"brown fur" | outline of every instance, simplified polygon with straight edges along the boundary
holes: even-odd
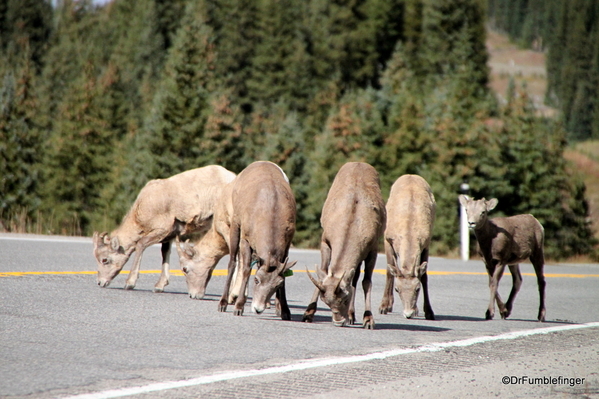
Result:
[[[394,284],[404,305],[403,313],[406,318],[410,318],[418,314],[417,301],[421,285],[423,289],[425,319],[434,320],[434,313],[429,301],[427,272],[429,249],[435,217],[436,207],[435,199],[429,184],[422,177],[415,175],[403,175],[396,180],[391,189],[390,196],[386,206],[388,218],[387,226],[385,232],[385,247],[388,265],[386,283],[383,299],[379,309],[380,313],[385,314],[392,311],[394,300],[393,288]]]
[[[497,204],[497,199],[485,200],[474,200],[462,195],[458,198],[466,210],[470,227],[474,229],[479,248],[479,252],[483,259],[489,276],[490,298],[489,306],[486,312],[486,320],[493,319],[496,301],[502,318],[506,318],[510,315],[515,298],[521,286],[522,279],[518,263],[529,258],[534,267],[537,279],[540,298],[538,321],[544,321],[546,312],[544,302],[545,295],[544,262],[544,228],[533,215],[527,214],[489,219],[488,214]],[[513,285],[507,303],[503,303],[497,291],[498,285],[507,264],[512,275]]]
[[[355,291],[360,272],[360,265],[364,262],[364,276],[362,284],[365,295],[365,311],[363,319],[364,328],[373,329],[375,324],[371,309],[371,279],[377,257],[378,241],[384,230],[386,217],[385,208],[381,193],[379,176],[375,169],[367,163],[351,162],[343,165],[337,174],[330,189],[322,211],[321,222],[323,229],[321,241],[321,251],[322,263],[318,271],[319,281],[315,280],[309,275],[316,287],[313,297],[303,317],[303,321],[312,322],[316,309],[318,296],[331,308],[333,315],[333,323],[338,326],[355,323]]]
[[[137,280],[143,251],[153,244],[162,243],[163,262],[161,275],[154,291],[161,292],[168,283],[169,260],[171,241],[176,235],[194,233],[204,233],[210,228],[215,202],[223,186],[235,178],[235,174],[219,166],[212,165],[184,172],[166,179],[151,180],[140,192],[136,200],[118,228],[109,235],[94,233],[94,255],[98,263],[98,284],[103,287],[107,286],[116,275],[120,272],[132,253],[136,252],[135,260],[125,286],[126,289],[133,289]]]
[[[259,161],[251,164],[239,174],[233,183],[231,199],[232,211],[229,241],[230,257],[227,282],[219,304],[219,311],[226,311],[230,287],[238,256],[241,276],[241,287],[246,287],[251,273],[252,261],[258,262],[253,293],[252,308],[257,313],[263,312],[272,295],[276,292],[277,310],[283,320],[290,320],[291,315],[286,301],[284,273],[296,263],[287,264],[288,253],[295,230],[296,204],[291,188],[282,170],[276,165],[270,162]],[[234,306],[234,315],[242,315],[247,296],[240,291]]]

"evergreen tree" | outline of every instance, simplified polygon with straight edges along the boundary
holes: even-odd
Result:
[[[37,71],[41,68],[43,57],[47,48],[47,42],[51,34],[52,14],[52,7],[49,1],[43,0],[2,0],[0,3],[0,49],[7,53],[12,57],[21,58],[24,53],[30,56]]]
[[[580,180],[571,175],[563,155],[566,144],[565,132],[553,122],[545,123],[534,116],[534,109],[531,101],[523,90],[519,90],[516,97],[511,98],[502,118],[503,122],[500,138],[502,161],[508,166],[504,178],[512,190],[502,194],[496,194],[499,199],[498,209],[508,215],[524,213],[532,213],[545,228],[545,252],[547,256],[556,258],[589,253],[595,243],[590,228],[588,217],[588,206],[583,199],[584,187]]]
[[[291,0],[263,0],[260,12],[258,43],[255,50],[252,68],[252,74],[247,83],[250,96],[254,103],[270,104],[280,101],[285,101],[291,108],[303,110],[313,91],[310,78],[310,60],[305,47],[305,41],[301,29],[302,17],[304,13],[303,2],[298,2]]]
[[[311,245],[317,245],[319,237],[321,209],[331,184],[340,167],[347,162],[355,161],[366,162],[376,167],[380,164],[378,149],[383,145],[384,135],[382,117],[377,106],[377,100],[375,91],[370,89],[347,93],[340,101],[338,106],[332,110],[322,133],[315,138],[315,149],[310,157],[308,170],[310,177],[307,192],[311,193],[307,201],[303,222],[305,223],[306,229],[303,234]]]
[[[43,136],[35,114],[39,111],[39,104],[35,89],[36,83],[35,79],[34,64],[25,53],[21,65],[12,70],[8,70],[3,77],[2,87],[0,91],[0,194],[0,220],[10,220],[20,214],[24,214],[28,217],[32,216],[40,204],[39,186],[40,158],[43,140]]]
[[[210,109],[204,129],[203,139],[199,145],[199,150],[202,155],[203,162],[217,164],[237,173],[241,172],[253,159],[248,152],[251,146],[247,144],[250,138],[243,128],[243,114],[239,105],[233,103],[230,91],[215,91],[210,98]]]
[[[254,0],[206,0],[207,6],[207,21],[213,29],[219,62],[215,66],[215,75],[223,82],[223,86],[232,91],[232,101],[238,102],[245,113],[250,113],[252,109],[252,102],[248,99],[249,93],[247,85],[252,73],[252,64],[258,40],[259,3]]]
[[[152,178],[164,178],[186,170],[202,166],[211,161],[210,154],[201,153],[201,145],[208,114],[210,93],[215,90],[214,73],[215,55],[211,29],[204,21],[204,15],[201,7],[192,2],[186,10],[185,16],[167,60],[163,77],[155,97],[153,106],[144,125],[143,136],[140,143],[143,147],[132,149],[136,152],[142,153],[134,156],[150,157],[151,161],[144,165],[138,164],[134,165],[137,177],[135,187]]]
[[[118,117],[120,100],[115,99],[118,79],[117,71],[110,71],[100,79],[95,78],[94,68],[91,63],[87,63],[83,73],[77,79],[59,106],[59,114],[50,140],[45,167],[44,187],[45,197],[44,206],[47,219],[56,219],[55,233],[88,234],[97,226],[108,221],[104,221],[107,205],[103,197],[104,191],[112,185],[113,171],[113,152],[116,139],[113,133],[115,126],[111,126]]]

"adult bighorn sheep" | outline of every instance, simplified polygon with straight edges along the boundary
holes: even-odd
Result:
[[[229,243],[230,259],[228,266],[228,274],[223,294],[219,303],[218,310],[222,312],[226,311],[231,283],[238,259],[239,263],[241,287],[247,287],[253,263],[257,265],[257,270],[255,275],[251,308],[259,314],[264,311],[272,296],[276,291],[276,300],[277,312],[283,320],[291,320],[291,314],[286,300],[285,289],[285,274],[296,262],[288,263],[288,253],[295,230],[296,205],[293,193],[285,175],[279,167],[271,162],[259,161],[251,164],[240,173],[232,184],[231,202],[232,208]],[[234,305],[234,315],[242,315],[247,297],[241,288]]]
[[[133,252],[136,253],[131,270],[124,289],[133,289],[138,278],[143,251],[153,244],[162,243],[162,272],[154,288],[154,292],[162,292],[169,281],[169,262],[172,239],[178,235],[206,232],[210,228],[215,202],[224,186],[235,178],[235,174],[219,166],[212,165],[180,173],[167,179],[159,179],[148,182],[143,188],[119,227],[109,234],[95,232],[93,238],[94,247],[93,252],[98,264],[98,286],[107,287],[114,277],[119,274]]]
[[[497,199],[485,200],[487,199],[474,200],[464,195],[460,195],[459,200],[466,210],[469,227],[473,229],[479,246],[479,253],[483,258],[489,277],[490,301],[486,314],[486,319],[490,321],[494,316],[496,301],[502,318],[506,318],[510,315],[515,298],[522,284],[522,278],[519,267],[519,262],[529,259],[532,263],[536,274],[540,298],[538,321],[545,321],[545,281],[543,272],[544,266],[544,230],[541,224],[533,215],[527,214],[505,217],[488,218],[488,212],[494,209],[498,203]],[[503,303],[497,290],[499,282],[503,274],[506,264],[509,268],[514,282],[507,302]]]
[[[395,285],[404,306],[403,315],[409,319],[418,314],[417,302],[421,286],[423,290],[425,319],[434,320],[434,313],[429,301],[427,272],[429,249],[435,217],[436,205],[435,199],[429,184],[421,177],[417,175],[403,175],[398,178],[392,187],[386,207],[388,219],[384,237],[385,250],[387,261],[387,270],[386,283],[383,297],[379,310],[382,315],[392,311],[394,300],[393,289]]]
[[[363,328],[373,329],[375,324],[371,309],[372,274],[376,263],[378,241],[384,230],[386,217],[385,206],[381,195],[379,175],[371,165],[359,162],[352,162],[344,164],[337,174],[329,191],[322,211],[321,222],[323,229],[321,240],[321,267],[317,269],[318,281],[308,271],[308,275],[316,288],[310,303],[303,316],[303,321],[312,322],[316,309],[319,295],[331,309],[334,326],[344,326],[355,322],[355,291],[360,272],[360,265],[364,262],[364,275],[362,284],[365,296],[365,310],[363,318]]]

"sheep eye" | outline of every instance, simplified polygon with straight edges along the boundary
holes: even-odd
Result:
[[[101,262],[102,262],[103,265],[107,265],[109,262],[108,258],[102,258]]]
[[[258,278],[254,278],[254,282],[257,286],[259,283],[259,282]]]

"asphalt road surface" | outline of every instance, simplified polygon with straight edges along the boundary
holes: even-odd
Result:
[[[483,320],[489,297],[485,270],[481,260],[464,261],[432,257],[429,263],[430,300],[438,320],[404,319],[397,295],[393,314],[377,314],[384,284],[385,258],[379,257],[374,278],[373,296],[376,330],[361,329],[361,317],[364,307],[361,284],[357,294],[356,309],[359,324],[342,328],[332,326],[330,311],[320,302],[314,324],[302,323],[300,319],[314,289],[304,270],[313,270],[320,259],[318,251],[292,250],[289,259],[298,261],[294,275],[287,278],[287,293],[293,321],[281,321],[270,308],[261,315],[252,314],[247,304],[244,316],[216,312],[224,281],[225,256],[208,287],[206,300],[190,300],[174,250],[171,282],[163,294],[152,293],[160,264],[159,246],[150,247],[143,256],[142,273],[134,291],[123,290],[127,274],[121,273],[107,289],[97,287],[91,239],[0,234],[0,397],[47,398],[79,397],[103,398],[128,396],[138,398],[332,398],[463,397],[599,397],[599,264],[572,265],[546,264],[547,294],[547,323],[537,323],[538,292],[531,264],[522,264],[523,284],[509,319]],[[500,293],[506,299],[512,282],[507,274],[500,284]]]

